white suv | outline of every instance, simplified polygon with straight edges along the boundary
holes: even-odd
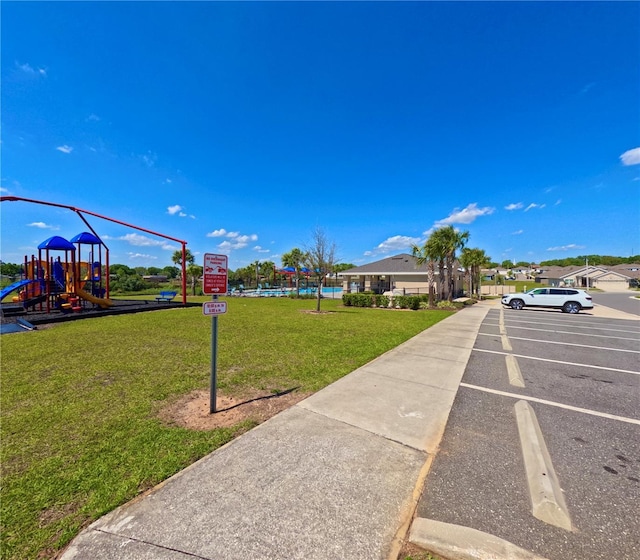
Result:
[[[516,293],[504,295],[500,301],[504,305],[519,310],[525,307],[544,307],[559,308],[564,312],[573,314],[577,313],[582,309],[588,309],[593,308],[592,298],[586,291],[569,288],[536,288],[524,293]]]

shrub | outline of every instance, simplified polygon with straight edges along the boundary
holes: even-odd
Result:
[[[396,307],[398,307],[401,309],[405,309],[418,310],[420,307],[421,300],[420,296],[408,296],[394,296],[393,300]]]

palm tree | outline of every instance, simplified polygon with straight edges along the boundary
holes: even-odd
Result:
[[[172,255],[172,262],[178,266],[182,266],[182,256],[183,258],[182,250],[176,250]],[[185,258],[186,264],[192,264],[195,262],[195,258],[189,249],[185,249]]]
[[[281,258],[283,267],[290,267],[294,268],[295,279],[296,289],[296,295],[299,296],[299,271],[305,258],[305,254],[298,248],[294,248],[289,252],[283,254]]]
[[[463,248],[468,240],[469,236],[469,232],[460,232],[450,225],[438,229],[431,234],[430,239],[434,239],[439,251],[439,255],[444,255],[447,271],[447,300],[452,301],[455,290],[455,278],[453,274],[453,266],[456,259],[456,251]]]
[[[469,294],[471,295],[475,292],[479,299],[480,296],[480,280],[482,268],[488,265],[490,261],[490,257],[486,255],[484,250],[477,248],[465,248],[462,249],[460,261],[465,270],[469,280]]]
[[[437,248],[434,243],[430,243],[429,238],[422,247],[415,245],[412,246],[412,254],[417,260],[416,262],[418,266],[427,265],[428,295],[429,299],[428,303],[429,307],[433,307],[434,303],[434,291],[435,269],[435,262],[438,258]]]
[[[274,278],[275,267],[275,263],[271,261],[265,261],[259,264],[259,272],[261,277],[268,280]]]
[[[192,291],[192,295],[195,296],[196,294],[196,287],[198,280],[202,277],[203,271],[203,267],[199,265],[191,263],[187,266],[186,271],[188,279],[190,279]]]

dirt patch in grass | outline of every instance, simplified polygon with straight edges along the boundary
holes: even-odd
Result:
[[[183,427],[188,429],[205,431],[225,427],[230,427],[248,420],[258,423],[262,423],[270,418],[296,404],[311,394],[292,390],[274,394],[255,391],[241,399],[223,395],[217,392],[216,413],[210,413],[210,395],[208,390],[199,390],[186,395],[161,410],[159,416],[166,424]]]

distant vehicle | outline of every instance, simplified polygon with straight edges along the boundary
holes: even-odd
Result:
[[[593,308],[592,298],[586,291],[582,290],[567,288],[536,288],[527,292],[521,293],[515,293],[504,295],[501,300],[502,304],[517,310],[523,309],[525,307],[539,307],[560,308],[563,312],[573,314],[577,313],[582,309],[589,309]]]

